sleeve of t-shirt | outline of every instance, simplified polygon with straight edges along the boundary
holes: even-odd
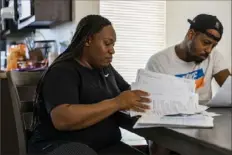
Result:
[[[226,64],[226,62],[222,54],[216,50],[214,51],[212,52],[214,52],[213,59],[213,75],[214,75],[221,71],[225,69],[228,69],[228,64]]]
[[[130,87],[130,86],[119,73],[115,70],[113,66],[111,66],[113,73],[115,77],[116,82],[121,92],[128,90],[132,89]]]
[[[52,110],[52,109],[59,105],[64,104],[78,104],[79,102],[79,88],[78,90],[79,82],[78,73],[74,71],[75,70],[71,68],[58,66],[51,69],[47,74],[44,80],[43,88],[42,89],[42,93],[45,104],[46,109],[49,114]]]
[[[160,63],[159,65],[157,58],[156,60],[155,56],[152,56],[148,61],[146,65],[145,69],[152,72],[160,72]]]

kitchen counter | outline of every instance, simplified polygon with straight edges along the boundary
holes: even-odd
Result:
[[[44,71],[48,68],[47,67],[45,68],[38,68],[32,69],[28,70],[30,69],[26,70],[21,70],[22,72],[26,71],[25,72],[29,71],[32,72],[40,71]],[[0,79],[6,79],[7,78],[6,73],[6,71],[0,71]]]
[[[7,77],[6,76],[6,72],[2,72],[1,70],[0,75],[0,79],[6,79]]]

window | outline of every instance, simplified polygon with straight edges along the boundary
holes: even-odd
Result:
[[[166,2],[164,1],[149,0],[143,1],[130,1],[108,0],[100,0],[100,14],[107,18],[112,22],[117,34],[117,41],[115,47],[115,52],[114,58],[112,64],[116,69],[125,79],[128,83],[134,82],[136,77],[137,69],[145,67],[146,63],[150,57],[152,55],[165,47],[165,43],[166,15]]]

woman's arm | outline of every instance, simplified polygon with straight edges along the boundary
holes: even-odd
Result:
[[[110,100],[106,100],[95,104],[90,104],[86,105],[82,104],[63,104],[58,106],[51,111],[51,116],[53,124],[57,130],[75,130],[82,129],[88,127],[97,123],[119,110],[119,105],[115,102],[114,98]]]
[[[83,105],[79,104],[62,104],[54,108],[51,112],[51,116],[53,124],[57,130],[76,130],[85,128],[95,124],[106,118],[114,113],[119,110],[124,110],[131,109],[136,111],[143,112],[150,107],[143,103],[147,103],[151,101],[150,100],[143,96],[147,96],[149,95],[145,92],[137,90],[133,91],[125,91],[115,98],[107,100],[94,104]]]
[[[147,93],[140,91],[125,91],[119,95],[114,98],[101,101],[101,102],[90,104],[84,104],[80,103],[79,96],[79,86],[81,82],[79,75],[72,66],[65,64],[65,66],[58,66],[50,71],[44,80],[43,84],[42,93],[43,98],[46,109],[51,118],[52,122],[54,126],[57,130],[77,130],[86,128],[95,124],[101,121],[114,113],[119,110],[132,109],[136,111],[143,111],[148,107],[142,103],[145,102],[149,102],[149,99],[142,97],[147,95]]]

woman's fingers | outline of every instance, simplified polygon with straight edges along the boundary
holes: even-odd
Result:
[[[151,95],[147,92],[140,90],[133,90],[134,93],[138,96],[148,96]]]
[[[138,102],[136,103],[135,103],[134,107],[139,107],[137,108],[144,109],[145,110],[150,109],[150,106],[147,104],[139,102]]]
[[[145,110],[138,107],[133,107],[131,110],[138,112],[145,112]]]
[[[151,101],[151,99],[144,97],[140,97],[139,102],[144,103],[150,103]]]

